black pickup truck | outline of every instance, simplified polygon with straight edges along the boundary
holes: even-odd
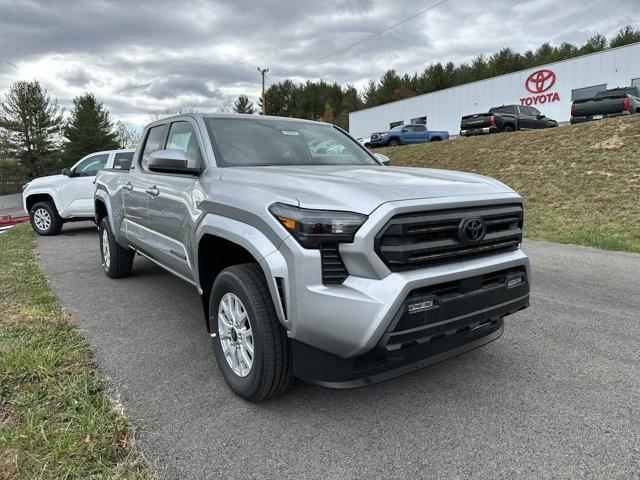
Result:
[[[481,113],[463,116],[461,120],[460,135],[465,136],[504,132],[509,132],[517,130],[526,130],[555,127],[558,126],[558,122],[543,115],[536,109],[532,107],[520,105],[504,105],[500,107],[493,107],[486,113]]]
[[[593,98],[576,100],[572,103],[570,124],[574,124],[611,117],[640,113],[640,88],[636,86],[612,89],[598,92]]]

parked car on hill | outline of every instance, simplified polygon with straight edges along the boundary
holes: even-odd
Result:
[[[385,158],[369,151],[340,129],[326,123],[267,116],[187,114],[159,120],[147,126],[129,171],[102,170],[96,178],[95,205],[103,270],[112,279],[131,275],[135,251],[194,286],[202,297],[207,329],[219,369],[230,388],[244,398],[256,402],[284,392],[295,377],[328,387],[347,388],[368,385],[396,377],[491,342],[503,334],[503,318],[529,306],[530,274],[529,260],[521,249],[523,218],[522,197],[499,181],[468,173],[384,165]]]
[[[504,105],[500,107],[494,107],[485,113],[480,113],[463,116],[461,120],[460,133],[461,136],[469,136],[494,133],[557,127],[558,122],[540,113],[536,108],[522,105]]]
[[[95,218],[93,197],[95,176],[100,169],[111,168],[118,170],[128,170],[135,150],[130,149],[95,152],[84,157],[71,167],[63,169],[61,174],[37,178],[24,185],[22,194],[24,210],[29,214],[31,224],[36,233],[43,235],[57,235],[65,222],[91,219]]]
[[[371,148],[371,137],[360,137],[356,139],[360,144],[367,148]]]
[[[449,140],[449,133],[445,131],[431,131],[423,124],[409,124],[407,125],[399,125],[386,132],[377,132],[372,134],[370,138],[370,143],[371,147],[382,147],[386,146],[393,147],[409,144],[426,143],[436,141]]]
[[[640,113],[640,87],[635,86],[621,88],[611,89],[598,92],[593,98],[588,99],[576,100],[572,103],[570,123],[575,124],[612,117]]]

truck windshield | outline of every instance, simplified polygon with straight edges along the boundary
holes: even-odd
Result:
[[[244,166],[313,165],[375,165],[379,164],[365,149],[337,129],[329,125],[280,120],[254,118],[223,118],[211,117],[206,119],[207,128],[212,141],[218,166],[227,167]]]

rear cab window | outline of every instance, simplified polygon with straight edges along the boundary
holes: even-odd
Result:
[[[133,158],[134,152],[119,152],[121,153],[116,153],[114,159],[113,168],[119,170],[130,170],[131,164]]]

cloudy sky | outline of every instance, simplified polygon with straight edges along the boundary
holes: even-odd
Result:
[[[342,53],[299,69],[295,68],[379,32],[437,2],[433,0],[316,0],[124,1],[0,0],[0,95],[13,81],[37,79],[67,109],[74,96],[91,90],[108,106],[114,118],[136,123],[145,122],[151,113],[196,105],[200,111],[212,111],[243,92],[256,99],[261,86],[257,66],[270,67],[268,83],[288,77],[297,80],[320,78],[361,87],[370,79],[377,77],[391,67],[402,73],[420,71],[432,61],[465,61],[480,53],[490,53],[506,45],[520,52],[546,41],[556,44],[565,41],[582,43],[596,32],[610,35],[625,24],[640,25],[640,11],[637,0],[534,0],[524,1],[492,0],[450,0],[425,14]]]

